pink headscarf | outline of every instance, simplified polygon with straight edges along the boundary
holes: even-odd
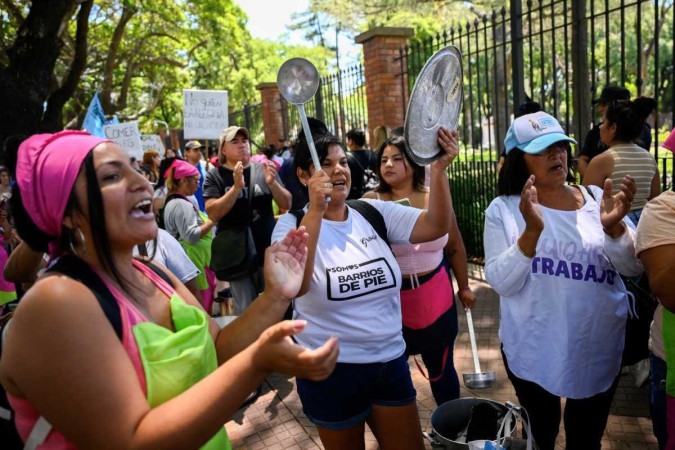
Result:
[[[675,129],[673,129],[662,145],[662,147],[672,152],[675,152]]]
[[[174,169],[173,179],[178,180],[187,177],[196,176],[200,174],[197,168],[186,161],[176,159],[171,165],[165,174],[165,177],[167,177],[171,169]]]
[[[22,201],[27,212],[38,228],[45,233],[58,238],[61,234],[64,213],[78,174],[85,158],[98,144],[111,141],[93,136],[85,132],[68,130],[52,134],[35,134],[21,143],[18,152],[16,172],[16,180],[20,189]]]

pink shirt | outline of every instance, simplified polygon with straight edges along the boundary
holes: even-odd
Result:
[[[448,236],[445,235],[435,240],[416,244],[392,244],[391,248],[399,264],[402,274],[406,275],[424,273],[429,272],[437,268],[443,259],[443,249],[448,241]]]
[[[120,309],[122,324],[122,344],[132,362],[144,395],[147,395],[147,388],[145,376],[137,345],[133,335],[132,329],[136,324],[149,321],[146,317],[117,289],[105,279],[101,277],[117,301]],[[16,428],[23,441],[26,441],[35,424],[41,415],[27,399],[17,397],[7,393],[9,402],[15,412]],[[57,431],[52,429],[43,444],[38,447],[42,450],[67,450],[77,448]],[[170,296],[171,288],[158,276],[143,264],[134,260],[134,266],[154,282],[164,292]]]

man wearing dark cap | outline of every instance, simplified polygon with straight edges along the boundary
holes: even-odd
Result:
[[[184,157],[186,161],[197,168],[200,174],[199,187],[194,195],[198,203],[200,211],[205,212],[205,203],[203,195],[203,187],[207,171],[206,163],[202,158],[202,152],[205,147],[200,141],[193,140],[188,142],[187,141],[184,153]]]
[[[275,223],[272,200],[276,202],[281,209],[291,208],[291,195],[283,185],[273,162],[259,163],[251,161],[249,138],[249,131],[244,127],[232,126],[223,130],[219,143],[219,167],[213,167],[208,171],[204,187],[206,210],[212,221],[217,222],[217,235],[227,230],[249,230],[254,249],[248,246],[249,254],[256,253],[256,267],[246,275],[227,279],[216,271],[216,275],[223,281],[229,281],[237,316],[241,314],[264,288],[262,272],[265,249],[271,244],[270,240]],[[216,256],[212,255],[212,262]]]
[[[599,121],[588,133],[580,152],[577,164],[577,168],[582,177],[583,177],[588,165],[593,158],[605,151],[608,147],[601,142],[600,137],[599,126],[602,121]],[[598,105],[598,112],[601,118],[603,118],[608,105],[613,101],[626,100],[630,100],[630,92],[626,88],[619,86],[606,86],[602,91],[599,98],[594,99],[592,103]],[[636,144],[648,150],[651,142],[651,133],[649,125],[645,124],[645,129]]]

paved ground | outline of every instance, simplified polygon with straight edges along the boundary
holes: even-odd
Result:
[[[295,390],[295,380],[275,374],[269,377],[264,386],[263,393],[256,402],[240,410],[226,426],[235,450],[277,449],[323,449],[315,427],[303,416],[301,404]],[[473,316],[482,371],[496,371],[497,381],[490,389],[473,392],[462,386],[461,397],[485,397],[501,402],[509,400],[516,401],[513,389],[506,376],[499,350],[498,327],[498,297],[487,284],[478,280],[483,279],[477,271],[477,279],[472,282],[472,287],[478,298]],[[632,377],[628,374],[622,376],[603,441],[603,449],[657,449],[648,414],[647,386],[638,389],[634,386]],[[410,359],[410,365],[416,389],[422,429],[430,432],[430,417],[436,406],[426,381]],[[459,374],[474,372],[465,315],[460,312],[459,333],[455,346],[455,365]],[[366,449],[373,450],[379,448],[372,435],[368,434],[366,438]],[[558,440],[558,448],[564,449],[563,430]]]

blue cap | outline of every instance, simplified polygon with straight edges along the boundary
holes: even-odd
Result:
[[[575,140],[567,136],[557,120],[549,114],[540,111],[532,114],[529,114],[516,118],[508,129],[504,143],[507,155],[512,149],[517,148],[529,154],[536,154],[546,150],[548,147],[557,142],[564,141],[578,144]]]

